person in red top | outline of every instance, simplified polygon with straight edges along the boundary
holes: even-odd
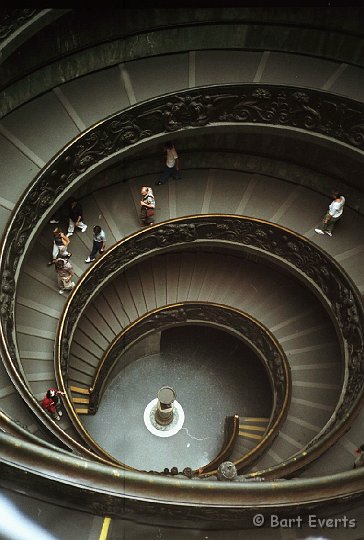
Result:
[[[356,449],[355,454],[356,452],[357,456],[354,462],[353,469],[360,468],[364,466],[364,444],[362,445]]]
[[[55,388],[50,388],[47,392],[41,403],[42,408],[48,412],[49,412],[53,419],[59,420],[62,415],[62,411],[60,409],[61,405],[60,400],[58,396],[64,396],[65,394]]]

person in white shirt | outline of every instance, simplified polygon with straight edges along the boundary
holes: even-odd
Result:
[[[95,261],[96,254],[99,252],[101,254],[104,252],[105,248],[105,243],[106,237],[104,232],[99,225],[95,225],[93,229],[93,246],[91,252],[89,256],[84,262],[89,263]]]
[[[173,143],[171,142],[167,142],[164,147],[166,163],[165,161],[165,167],[158,180],[155,184],[158,185],[162,185],[166,183],[168,179],[172,176],[178,180],[181,179],[181,175],[179,165],[179,158],[177,152]]]
[[[315,228],[315,232],[319,234],[326,234],[332,237],[333,228],[335,224],[341,217],[343,212],[343,208],[345,203],[345,197],[337,191],[332,193],[333,200],[329,207],[329,208],[323,219],[321,228]]]

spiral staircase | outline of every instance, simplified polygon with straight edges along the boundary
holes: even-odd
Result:
[[[173,20],[168,9],[80,10],[18,10],[3,14],[0,143],[2,161],[0,203],[2,286],[2,360],[0,367],[0,483],[3,495],[22,512],[20,522],[38,524],[50,538],[69,538],[70,524],[81,538],[243,538],[246,533],[257,538],[300,538],[313,532],[296,524],[269,529],[269,515],[278,514],[285,519],[310,514],[354,520],[356,526],[316,527],[326,538],[360,538],[364,531],[362,470],[351,471],[356,448],[364,442],[362,392],[363,210],[361,168],[363,157],[362,10],[349,14],[339,8],[307,8],[303,11],[254,8],[175,8]],[[265,418],[257,400],[233,412],[239,416],[239,434],[229,457],[250,480],[263,477],[265,482],[219,482],[210,477],[189,481],[153,474],[106,451],[116,433],[106,433],[92,408],[93,388],[106,353],[148,318],[193,304],[226,309],[257,322],[288,363],[286,408],[269,437],[269,429],[249,426],[250,419]],[[51,218],[71,194],[81,200],[88,231],[71,236],[72,260],[78,283],[69,299],[58,294],[54,268],[47,266],[52,240]],[[163,164],[162,143],[173,138],[181,159],[183,179],[155,187],[156,225],[145,230],[139,224],[139,192],[142,185],[154,185]],[[122,353],[120,362],[110,363],[95,406],[101,406],[112,380],[136,357],[144,366],[159,352],[167,327],[151,327],[141,340]],[[347,198],[344,218],[337,224],[332,239],[314,232],[329,202],[327,194],[338,184]],[[58,424],[49,418],[38,405],[46,389],[59,384],[67,392],[64,415]],[[92,226],[98,223],[106,231],[108,251],[93,265],[84,263],[92,243]],[[205,353],[214,363],[224,362],[224,353],[215,346]],[[253,514],[264,514],[267,527],[255,526]],[[14,519],[8,538],[19,538]],[[204,353],[195,345],[196,358]]]

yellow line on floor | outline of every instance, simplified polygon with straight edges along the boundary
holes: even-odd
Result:
[[[109,525],[110,527],[111,518],[105,516],[100,534],[99,540],[106,540],[108,535]]]

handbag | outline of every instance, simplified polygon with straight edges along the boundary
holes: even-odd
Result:
[[[147,217],[151,217],[154,216],[155,212],[155,209],[153,208],[146,208],[146,215]]]

